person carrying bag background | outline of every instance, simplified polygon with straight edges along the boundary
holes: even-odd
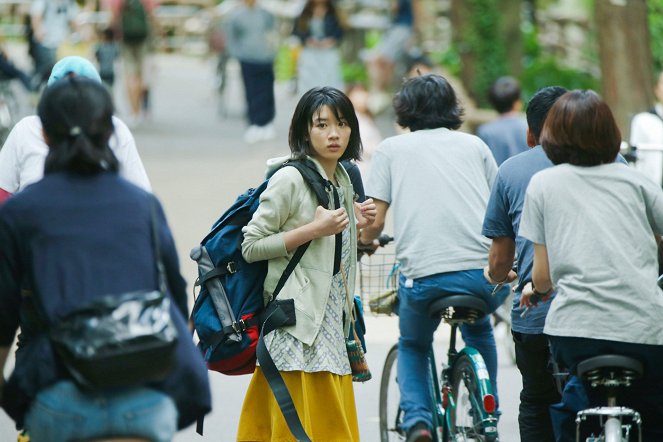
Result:
[[[212,408],[206,368],[190,337],[185,318],[188,312],[185,283],[180,273],[175,246],[162,209],[155,197],[118,176],[118,162],[107,144],[112,132],[112,101],[104,86],[83,77],[68,76],[45,89],[38,108],[49,150],[43,179],[10,198],[0,208],[0,367],[4,367],[15,332],[21,327],[15,368],[7,383],[0,379],[2,408],[16,421],[17,427],[26,429],[33,442],[98,439],[107,437],[170,441],[177,430],[189,425]],[[155,373],[159,379],[108,388],[88,388],[72,377],[55,351],[49,334],[67,317],[93,302],[140,291],[163,294],[170,301],[169,316],[177,333],[173,367],[165,373]],[[163,271],[156,270],[159,259],[163,264]],[[164,284],[159,283],[159,272],[163,275]]]

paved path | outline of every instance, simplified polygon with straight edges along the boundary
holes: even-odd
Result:
[[[242,140],[245,124],[236,111],[241,105],[241,94],[233,88],[226,106],[230,115],[222,119],[218,113],[218,98],[212,89],[211,64],[204,60],[172,55],[158,58],[153,90],[154,106],[152,121],[134,130],[138,145],[155,193],[163,203],[179,250],[182,271],[190,286],[196,275],[194,263],[188,258],[188,252],[205,234],[214,220],[225,210],[239,193],[261,181],[266,158],[288,153],[287,130],[296,101],[281,84],[278,88],[276,129],[279,135],[274,142],[245,145]],[[368,361],[375,379],[365,384],[355,384],[358,411],[362,441],[378,442],[378,395],[381,367],[386,353],[397,338],[397,319],[388,317],[376,317],[369,314],[367,320]],[[177,435],[175,442],[234,441],[242,399],[249,380],[248,376],[228,377],[212,372],[214,410],[206,419],[205,436],[200,438],[191,427]],[[502,418],[500,424],[501,442],[517,442],[517,409],[520,380],[517,370],[501,355],[500,377]],[[4,414],[0,414],[0,441],[15,441],[12,423]],[[389,135],[392,124],[386,116],[379,123],[384,130],[383,135]],[[118,84],[118,111],[121,116],[125,108]],[[447,342],[442,334],[440,342]]]

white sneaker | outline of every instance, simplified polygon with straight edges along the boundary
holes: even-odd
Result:
[[[259,133],[260,135],[260,140],[269,141],[267,140],[272,140],[276,138],[276,132],[273,123],[268,123],[267,125],[259,127],[260,131]]]
[[[246,131],[244,135],[244,141],[249,144],[253,144],[261,140],[262,135],[261,133],[262,131],[260,127],[255,125],[250,125]]]

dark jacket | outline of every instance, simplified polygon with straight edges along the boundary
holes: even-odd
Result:
[[[162,209],[155,197],[112,173],[102,173],[90,178],[55,172],[0,205],[0,346],[10,346],[19,325],[21,330],[15,368],[4,389],[2,406],[20,427],[31,402],[40,390],[67,376],[54,354],[45,330],[49,324],[75,310],[80,306],[104,295],[158,288],[156,263],[152,237],[151,208],[157,204],[158,234],[168,287],[173,303],[172,311],[179,333],[177,352],[177,366],[165,381],[150,386],[171,396],[179,410],[179,427],[183,428],[211,409],[211,401],[206,367],[199,352],[193,344],[184,318],[188,316],[187,297],[174,243]]]
[[[336,15],[328,11],[324,18],[324,38],[333,38],[338,41],[343,37],[343,30],[338,18]],[[311,36],[311,29],[309,23],[304,26],[301,24],[304,18],[300,17],[294,23],[293,34],[300,39],[303,44],[305,44],[307,39]]]

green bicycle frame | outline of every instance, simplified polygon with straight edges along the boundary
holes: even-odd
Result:
[[[449,387],[450,383],[449,375],[452,371],[455,363],[459,357],[464,354],[471,360],[472,369],[476,376],[478,391],[478,397],[472,394],[470,398],[473,403],[473,408],[480,411],[480,417],[484,434],[488,439],[497,437],[497,418],[492,414],[485,411],[482,403],[478,403],[484,396],[493,394],[488,372],[484,360],[476,349],[470,347],[466,347],[450,357],[450,365],[444,369],[442,375],[444,382],[440,383],[437,375],[434,355],[432,349],[429,358],[432,377],[433,419],[433,424],[435,428],[434,436],[435,442],[442,442],[444,434],[448,434],[451,427],[451,415],[450,410],[455,409],[456,405],[454,392],[449,391],[445,407],[441,389],[434,387],[439,385],[443,389]]]

